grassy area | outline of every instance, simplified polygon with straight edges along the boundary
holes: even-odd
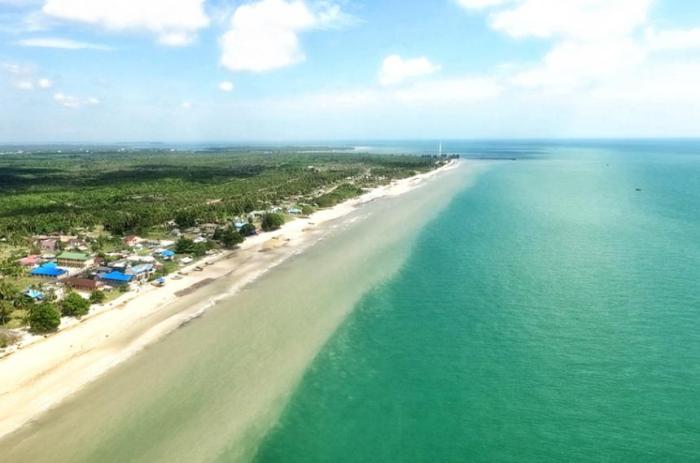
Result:
[[[3,328],[12,329],[19,328],[25,325],[25,320],[28,315],[28,310],[22,309],[17,309],[11,314],[10,318],[6,324],[1,326]]]

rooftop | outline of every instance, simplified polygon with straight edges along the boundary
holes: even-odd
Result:
[[[83,253],[75,252],[63,252],[56,257],[59,259],[74,260],[81,261],[85,261],[90,259],[90,258],[87,254]]]
[[[107,274],[103,274],[100,278],[104,280],[110,281],[123,282],[129,282],[133,279],[133,275],[128,275],[118,271],[114,271]]]
[[[31,273],[32,276],[38,276],[57,277],[62,275],[66,273],[66,270],[57,267],[55,263],[47,263],[41,266],[34,269]]]

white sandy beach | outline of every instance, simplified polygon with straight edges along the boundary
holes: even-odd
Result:
[[[144,286],[137,293],[130,293],[98,310],[78,323],[66,327],[54,335],[35,340],[0,361],[0,437],[15,430],[145,347],[158,340],[184,323],[201,314],[218,299],[231,295],[289,257],[306,249],[320,238],[325,226],[345,216],[363,204],[380,198],[399,195],[424,184],[427,179],[456,166],[457,162],[453,161],[439,169],[379,187],[357,198],[286,224],[278,231],[263,234],[247,239],[239,249],[207,260],[211,262],[203,271],[191,271],[197,264],[190,266],[188,275],[179,280],[169,279],[165,287]],[[233,283],[217,297],[193,302],[182,295],[224,276],[232,277]]]

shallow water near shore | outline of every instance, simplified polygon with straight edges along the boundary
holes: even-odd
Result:
[[[267,273],[237,295],[220,300],[208,312],[114,369],[30,425],[0,441],[0,454],[14,462],[129,462],[212,461],[222,457],[225,461],[250,461],[261,439],[275,422],[307,366],[364,293],[395,274],[410,253],[420,229],[448,205],[451,196],[472,184],[472,170],[463,166],[444,173],[415,190],[394,198],[384,198],[365,205],[346,218],[330,223],[327,230],[317,233],[321,241]],[[193,293],[177,304],[202,302],[227,290],[231,282],[223,278]]]
[[[504,162],[479,176],[476,186],[459,194],[439,217],[423,229],[412,254],[392,280],[368,293],[319,355],[288,404],[277,427],[265,438],[255,463],[466,462],[621,462],[700,461],[700,144],[693,142],[649,143],[500,145],[504,157],[519,157],[518,162]],[[498,143],[489,148],[498,153]]]

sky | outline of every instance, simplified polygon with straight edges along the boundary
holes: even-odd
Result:
[[[0,0],[0,143],[95,142],[225,142],[400,139],[700,137],[700,2],[694,0],[107,0]]]

